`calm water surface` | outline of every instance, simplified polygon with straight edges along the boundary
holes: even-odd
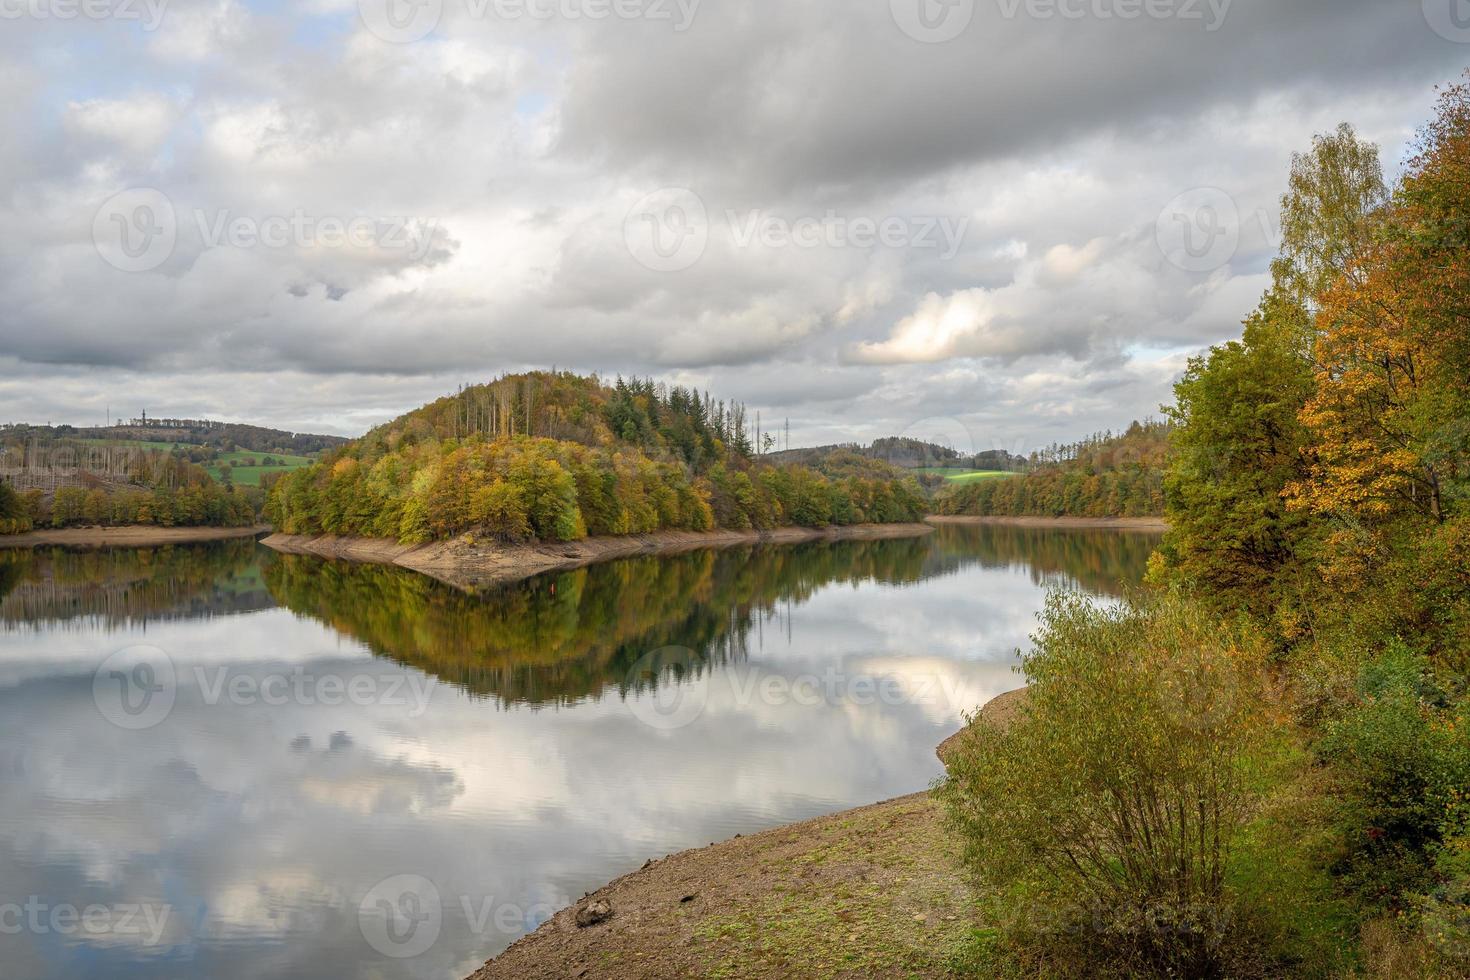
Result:
[[[457,980],[570,901],[656,856],[923,789],[941,772],[933,750],[975,706],[1021,684],[1012,669],[1050,586],[1110,596],[1140,578],[1156,537],[1116,532],[946,526],[931,538],[735,550],[613,562],[472,597],[406,571],[277,556],[248,541],[208,547],[0,555],[0,974],[7,978],[427,978]]]

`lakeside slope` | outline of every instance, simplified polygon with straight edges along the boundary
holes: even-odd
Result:
[[[575,569],[598,562],[641,555],[664,555],[708,548],[723,548],[754,544],[784,544],[832,540],[914,537],[934,533],[928,524],[888,524],[816,529],[790,527],[763,532],[720,531],[710,532],[666,531],[652,534],[588,538],[574,542],[513,545],[496,542],[480,542],[470,536],[421,545],[406,545],[384,539],[272,534],[261,543],[279,552],[366,563],[395,565],[425,574],[454,586],[471,591],[524,579],[547,572]]]
[[[969,879],[961,867],[957,842],[945,831],[941,809],[928,793],[921,793],[673,855],[614,881],[556,916],[481,968],[468,980],[548,980],[572,977],[587,980],[672,980],[690,977],[733,977],[778,980],[799,976],[850,977],[945,977],[958,974],[954,960],[979,922]],[[1000,696],[985,707],[982,713],[1002,721],[1017,710],[1025,691]],[[599,903],[611,911],[605,921],[584,928],[577,925],[578,916]]]
[[[259,526],[238,528],[206,527],[169,528],[152,526],[72,528],[32,531],[14,535],[0,536],[0,549],[13,549],[52,546],[91,548],[114,547],[148,547],[229,540],[256,537],[270,533],[270,526]]]

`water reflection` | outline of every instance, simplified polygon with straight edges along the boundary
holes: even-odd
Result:
[[[989,528],[945,528],[930,539],[729,551],[627,561],[540,579],[477,598],[402,571],[248,553],[235,546],[105,555],[44,554],[0,567],[0,784],[0,908],[43,907],[41,927],[0,933],[0,973],[7,978],[461,977],[566,902],[657,855],[920,789],[939,771],[932,749],[972,706],[1015,685],[1014,652],[1033,627],[1044,581],[1066,580],[1107,593],[1142,574],[1148,539]],[[145,730],[120,730],[100,709],[93,676],[108,657],[138,643],[166,652],[177,687],[167,717]],[[440,899],[435,942],[418,955],[399,960],[373,944],[358,912],[383,882],[408,874],[430,883]],[[115,916],[102,934],[52,928],[49,910],[91,907],[167,911],[157,931],[123,930]],[[676,656],[644,657],[665,647],[691,650],[696,670]]]
[[[830,542],[791,547],[748,547],[659,558],[638,558],[539,577],[479,597],[398,568],[329,562],[312,557],[282,556],[264,572],[271,593],[282,606],[316,619],[360,641],[376,653],[507,704],[570,705],[615,686],[622,694],[662,672],[637,669],[649,651],[675,647],[694,651],[694,663],[717,667],[746,660],[751,632],[767,622],[779,625],[793,604],[804,604],[815,592],[837,585],[909,585],[976,567],[1026,572],[1036,586],[1077,588],[1097,594],[1120,595],[1126,583],[1140,580],[1156,537],[1105,530],[1062,531],[1031,528],[946,525],[931,538]]]
[[[154,620],[185,619],[258,611],[275,605],[262,580],[262,550],[250,539],[205,546],[178,546],[153,549],[104,549],[72,550],[60,548],[0,551],[0,622],[8,626],[41,626],[81,620],[105,627],[125,626]]]
[[[476,597],[436,581],[398,568],[331,563],[311,557],[284,556],[265,571],[271,593],[282,606],[321,621],[360,641],[378,654],[431,673],[470,692],[494,697],[505,704],[570,705],[616,686],[625,694],[647,676],[634,668],[650,651],[674,647],[697,651],[699,663],[717,667],[747,659],[751,631],[793,604],[805,603],[816,591],[839,584],[919,582],[924,575],[929,543],[918,539],[833,543],[797,547],[728,549],[656,558],[637,558],[540,577]]]

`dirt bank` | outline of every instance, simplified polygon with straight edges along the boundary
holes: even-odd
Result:
[[[997,697],[983,707],[981,714],[987,721],[1002,725],[1009,723],[1025,702],[1028,693],[1026,687]],[[938,747],[937,752],[941,760],[947,763],[949,754],[967,732],[966,728],[947,739]]]
[[[951,957],[979,923],[968,879],[960,867],[956,844],[944,830],[941,812],[927,792],[781,828],[653,861],[568,908],[475,973],[469,980],[547,980],[563,978],[653,980],[693,977],[763,978],[816,977],[951,977]],[[603,902],[612,912],[601,924],[578,928],[577,915]],[[1010,694],[984,708],[1008,718],[1023,695]]]
[[[1094,528],[1154,532],[1168,531],[1169,525],[1164,518],[1143,518],[1013,517],[931,516],[925,520],[934,524],[983,524],[1035,528],[1084,529]]]
[[[145,547],[226,540],[254,537],[269,533],[271,529],[267,526],[244,528],[219,528],[215,527],[167,528],[147,526],[76,528],[34,531],[16,535],[0,536],[0,549],[57,546],[90,548],[111,547]]]
[[[271,535],[262,543],[280,552],[369,563],[390,564],[411,569],[465,589],[476,590],[548,572],[576,568],[611,559],[641,555],[670,554],[708,548],[719,548],[761,543],[794,543],[823,540],[913,537],[933,532],[927,524],[894,524],[824,529],[785,528],[767,532],[663,532],[649,535],[591,538],[575,542],[512,546],[496,542],[478,542],[468,535],[451,541],[412,546],[380,539]]]

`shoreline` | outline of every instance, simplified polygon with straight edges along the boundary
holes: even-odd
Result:
[[[925,523],[868,525],[824,529],[782,528],[770,531],[660,532],[654,534],[587,538],[576,542],[514,545],[499,543],[481,543],[468,536],[421,545],[405,545],[386,539],[271,534],[260,543],[278,552],[361,563],[393,565],[415,571],[468,591],[506,584],[549,572],[571,570],[614,559],[650,555],[666,555],[755,544],[788,544],[830,540],[870,540],[917,537],[933,533],[935,528]]]
[[[1089,529],[1106,529],[1148,532],[1163,532],[1169,530],[1167,519],[1159,517],[1126,518],[1045,517],[1025,516],[1008,517],[1002,516],[944,516],[936,515],[926,518],[927,522],[938,525],[989,525],[1036,528]]]
[[[82,548],[130,547],[150,547],[176,544],[199,543],[258,537],[270,533],[270,526],[256,526],[244,528],[125,526],[121,527],[89,527],[31,531],[15,535],[0,536],[0,550],[55,546]]]
[[[707,974],[776,979],[804,975],[886,976],[943,975],[947,956],[979,928],[969,880],[959,861],[959,846],[944,829],[942,812],[926,791],[654,859],[582,898],[487,962],[467,980],[552,980],[556,978],[659,980]],[[1013,716],[1026,696],[1023,688],[990,700],[980,712],[1002,725]],[[594,905],[605,906],[606,919],[584,928],[577,923]],[[939,746],[941,758],[966,728]]]

